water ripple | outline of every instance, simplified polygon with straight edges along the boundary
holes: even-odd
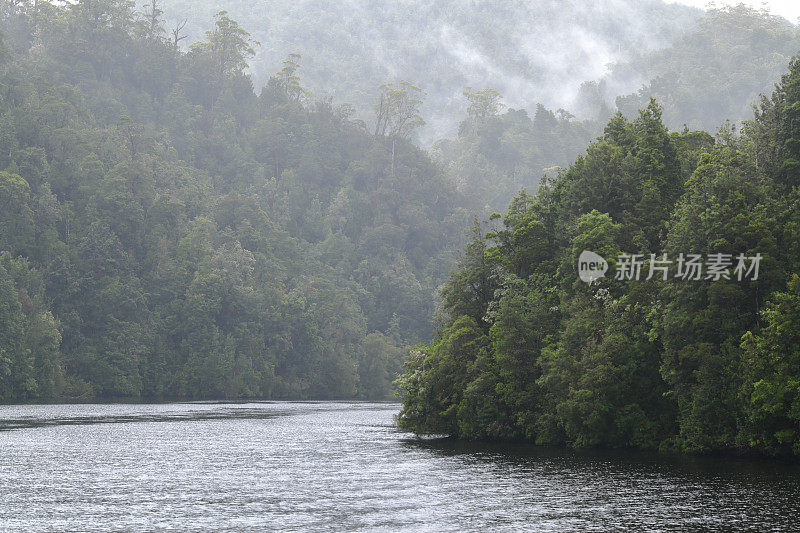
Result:
[[[399,406],[392,404],[274,402],[239,404],[200,403],[153,405],[9,406],[0,408],[0,531],[268,531],[470,531],[505,530],[570,531],[789,530],[800,514],[800,476],[796,466],[768,462],[678,458],[619,452],[578,452],[522,446],[472,446],[441,439],[417,439],[396,430],[392,422]]]

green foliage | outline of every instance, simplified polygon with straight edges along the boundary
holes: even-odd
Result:
[[[747,422],[743,433],[750,446],[762,448],[771,453],[789,453],[800,454],[800,367],[800,277],[795,273],[788,283],[786,292],[774,292],[762,314],[765,323],[762,331],[756,335],[748,331],[742,339],[744,379],[743,392]]]
[[[381,85],[378,101],[375,105],[376,121],[375,136],[401,137],[408,138],[415,129],[425,124],[420,114],[420,107],[423,102],[423,91],[418,87],[406,81],[403,81],[396,85],[391,83]]]
[[[61,337],[58,323],[51,312],[47,310],[41,273],[34,270],[24,258],[15,260],[6,252],[0,252],[0,401],[39,400],[60,395],[64,380],[60,349]]]
[[[279,69],[288,51],[301,54],[304,59],[304,78],[316,91],[353,104],[359,119],[371,119],[375,87],[387,81],[413,80],[427,95],[421,110],[428,124],[417,132],[427,145],[456,131],[465,107],[457,96],[466,87],[492,87],[506,96],[513,108],[538,101],[552,108],[567,107],[581,83],[594,78],[609,62],[618,61],[628,64],[627,58],[643,51],[658,50],[684,37],[684,32],[702,16],[702,11],[679,4],[659,2],[628,2],[623,9],[609,9],[606,5],[578,0],[564,0],[557,5],[545,0],[509,0],[475,3],[459,0],[401,3],[385,0],[375,0],[363,4],[309,0],[226,0],[224,6],[233,18],[245,22],[256,40],[263,42],[250,66],[257,84],[261,84]],[[189,19],[185,32],[197,40],[210,28],[212,17],[221,7],[217,0],[162,0],[168,21]],[[566,163],[584,148],[594,135],[576,145],[565,161],[547,161],[543,167]],[[652,79],[636,72],[613,86],[631,87],[631,79]],[[502,202],[507,203],[515,189]]]
[[[404,389],[400,425],[413,431],[443,433],[467,439],[523,439],[542,444],[564,444],[575,447],[661,448],[692,452],[753,452],[774,455],[800,454],[800,378],[797,371],[800,341],[800,280],[797,276],[800,190],[793,182],[791,110],[799,104],[794,62],[770,100],[766,98],[741,136],[724,129],[717,140],[702,132],[669,133],[663,125],[661,108],[652,100],[633,122],[618,114],[611,118],[602,136],[568,168],[545,182],[534,197],[524,190],[513,198],[500,227],[485,233],[477,224],[465,257],[442,292],[444,316],[434,342],[415,351],[400,382]],[[689,280],[677,278],[674,264],[666,277],[647,275],[651,260],[645,262],[640,280],[627,281],[608,275],[587,285],[578,279],[576,264],[585,249],[609,259],[612,274],[620,252],[678,258],[681,254],[761,256],[758,279],[739,279],[732,268],[730,278]]]
[[[776,142],[782,163],[779,169],[781,180],[788,187],[800,185],[800,61],[796,57],[790,64],[788,73],[783,76],[774,103],[775,111],[779,124]]]
[[[258,45],[225,11],[217,13],[204,39],[182,52],[180,28],[168,40],[162,18],[163,2],[151,2],[138,13],[129,0],[89,0],[70,3],[24,2],[0,22],[7,52],[0,74],[0,232],[0,397],[1,401],[121,399],[356,398],[387,399],[401,367],[403,349],[432,335],[435,288],[443,283],[462,238],[466,202],[426,154],[404,139],[417,123],[417,91],[409,85],[389,121],[393,140],[373,137],[348,107],[313,100],[299,78],[299,56],[293,53],[263,89],[256,92],[245,70]]]
[[[192,52],[199,55],[207,55],[210,62],[216,65],[217,74],[222,80],[227,76],[241,73],[247,66],[247,59],[255,54],[253,46],[259,44],[250,39],[250,34],[239,26],[237,22],[231,19],[226,11],[221,10],[214,17],[214,29],[206,32],[206,41],[196,43],[191,46]]]
[[[454,139],[438,141],[433,148],[434,155],[445,165],[452,180],[465,194],[480,199],[485,210],[490,212],[507,204],[520,188],[535,190],[540,185],[542,173],[554,173],[558,165],[565,166],[595,137],[600,129],[599,124],[593,121],[579,121],[561,109],[557,115],[539,104],[533,121],[525,110],[509,109],[504,113],[498,113],[503,106],[500,94],[491,88],[476,92],[464,91],[467,102],[467,117],[460,125],[458,136]]]
[[[749,116],[761,93],[768,93],[800,45],[800,35],[791,22],[743,5],[699,10],[668,2],[628,2],[623,9],[609,9],[606,4],[572,0],[555,4],[542,0],[510,0],[475,3],[445,0],[407,4],[378,0],[362,5],[345,2],[323,4],[310,0],[276,0],[266,3],[249,0],[226,0],[225,8],[239,17],[263,44],[250,64],[257,82],[288,65],[286,80],[293,80],[292,60],[285,61],[287,51],[304,56],[303,76],[320,93],[353,103],[349,111],[372,127],[376,100],[374,88],[391,79],[398,90],[403,80],[412,80],[426,97],[419,104],[416,123],[407,133],[433,147],[433,153],[465,196],[476,199],[487,214],[504,209],[520,188],[536,191],[543,173],[552,176],[584,152],[587,145],[603,133],[604,122],[618,110],[632,122],[654,96],[664,108],[663,122],[671,128],[716,130],[725,119],[737,123]],[[218,6],[211,0],[163,0],[170,20],[181,20],[193,12],[187,31],[201,37]],[[647,211],[659,202],[650,188],[638,209]],[[388,131],[383,113],[376,130]],[[691,168],[691,159],[680,160]]]
[[[501,94],[496,89],[488,88],[478,91],[473,91],[468,86],[463,93],[469,104],[467,110],[468,118],[477,123],[480,123],[489,119],[496,117],[503,106]]]

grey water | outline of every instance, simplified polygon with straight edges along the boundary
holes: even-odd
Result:
[[[772,461],[669,457],[653,454],[617,452],[579,452],[522,446],[470,446],[437,439],[418,439],[394,428],[397,403],[194,403],[151,405],[0,406],[0,531],[461,531],[514,530],[559,531],[725,530],[782,531],[797,527],[800,516],[800,471],[796,465]]]

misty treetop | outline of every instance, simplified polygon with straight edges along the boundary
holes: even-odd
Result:
[[[603,133],[604,125],[617,110],[632,121],[654,96],[663,107],[663,121],[669,128],[714,131],[728,119],[735,125],[752,116],[752,106],[760,103],[760,93],[768,94],[789,64],[791,58],[800,48],[800,33],[797,26],[763,11],[740,6],[710,9],[695,25],[688,25],[683,35],[668,46],[655,51],[639,50],[626,61],[615,63],[601,80],[584,82],[575,101],[566,109],[551,110],[540,104],[527,105],[527,109],[493,108],[488,113],[476,108],[461,125],[457,136],[434,144],[432,152],[447,168],[452,180],[462,189],[478,191],[490,212],[503,209],[521,187],[535,191],[543,175],[553,175],[583,152],[587,144]],[[485,99],[484,88],[467,91],[472,107]],[[651,80],[633,94],[624,94],[631,80]],[[500,102],[507,102],[501,93]]]
[[[771,94],[775,82],[786,69],[791,59],[800,48],[800,32],[796,25],[763,9],[759,10],[740,5],[713,9],[698,21],[694,29],[665,49],[636,55],[626,64],[615,65],[606,79],[606,91],[614,79],[637,75],[649,81],[633,94],[615,96],[615,107],[630,117],[647,104],[649,98],[654,97],[664,106],[664,122],[675,130],[687,125],[691,129],[702,129],[713,131],[725,120],[738,121],[748,119],[752,113],[752,106],[759,104],[760,94]]]
[[[603,123],[618,109],[630,119],[654,96],[664,105],[664,122],[672,129],[690,128],[713,131],[726,120],[747,120],[760,93],[768,93],[800,45],[797,26],[786,20],[743,5],[702,10],[658,0],[638,1],[486,1],[478,3],[455,1],[419,2],[279,0],[266,3],[255,0],[162,0],[162,8],[171,28],[184,23],[185,43],[202,38],[218,9],[226,9],[232,17],[244,22],[261,46],[256,47],[250,70],[262,85],[281,65],[287,53],[298,52],[305,57],[304,76],[320,96],[351,102],[362,120],[371,117],[375,87],[388,81],[412,80],[427,94],[421,110],[427,125],[418,132],[425,145],[456,134],[463,112],[460,95],[464,86],[498,89],[510,107],[534,113],[537,102],[551,109],[567,109],[581,120],[598,120],[592,139],[602,133]],[[565,165],[585,148],[585,142],[564,161],[551,161],[544,166]]]
[[[536,189],[541,177],[569,164],[602,132],[605,123],[618,109],[630,120],[655,96],[664,107],[664,120],[668,127],[713,130],[726,120],[739,121],[747,118],[760,93],[768,93],[800,45],[797,27],[777,16],[743,6],[714,8],[706,12],[664,2],[565,2],[555,6],[547,2],[420,3],[354,2],[255,2],[251,0],[198,1],[164,0],[158,3],[172,30],[181,29],[184,47],[203,35],[220,6],[243,19],[258,41],[250,68],[256,80],[265,80],[278,70],[292,76],[295,69],[285,58],[290,51],[303,54],[303,74],[319,97],[351,102],[355,118],[372,123],[376,99],[374,87],[418,90],[418,119],[412,135],[432,148],[432,156],[447,169],[448,179],[487,213],[503,209],[520,188]],[[493,94],[496,106],[481,111],[472,97]],[[463,123],[465,96],[471,110]],[[569,60],[553,60],[553,54],[568,54]],[[149,14],[149,3],[142,2],[139,9]],[[598,53],[605,58],[597,64],[593,59]]]
[[[552,108],[570,108],[582,82],[600,79],[610,61],[623,61],[636,50],[655,51],[678,40],[703,11],[658,0],[635,1],[537,0],[513,0],[466,2],[459,0],[420,1],[352,0],[333,2],[314,0],[163,0],[163,9],[170,26],[185,21],[192,40],[202,37],[214,13],[223,8],[245,24],[262,46],[257,48],[250,72],[262,83],[277,70],[287,52],[299,52],[305,59],[304,75],[319,96],[353,103],[362,119],[372,116],[373,88],[388,81],[410,80],[428,94],[421,110],[428,124],[418,132],[426,146],[439,138],[455,134],[463,112],[461,93],[464,86],[493,87],[502,93],[514,108],[532,108],[538,102]],[[627,82],[628,92],[636,91],[641,84]]]

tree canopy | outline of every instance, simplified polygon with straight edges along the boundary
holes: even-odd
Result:
[[[492,216],[487,226],[476,225],[464,258],[440,294],[444,313],[433,342],[414,348],[398,385],[404,391],[400,425],[419,433],[447,434],[467,439],[526,440],[542,444],[786,455],[800,454],[800,426],[797,366],[798,290],[800,191],[796,178],[793,112],[800,104],[800,94],[795,90],[800,74],[795,59],[771,98],[766,98],[740,134],[724,129],[715,137],[699,131],[669,132],[663,123],[662,107],[653,100],[631,122],[620,113],[610,119],[603,134],[572,164],[544,182],[534,196],[523,190],[512,200],[505,216]],[[641,269],[651,274],[633,279],[608,275],[588,284],[578,279],[578,257],[587,249],[608,260],[611,271],[619,271],[624,255],[643,258]],[[731,258],[731,267],[711,275],[688,278],[677,270],[686,263],[664,261],[697,253],[711,270],[714,259]],[[760,273],[749,278],[734,270],[733,257],[759,257]]]
[[[203,39],[182,50],[180,26],[171,38],[165,28],[162,2],[151,2],[137,11],[132,1],[84,0],[72,3],[3,2],[0,83],[0,392],[1,401],[202,398],[389,398],[403,359],[403,347],[430,337],[435,306],[432,296],[446,277],[467,223],[466,201],[429,157],[406,139],[419,120],[413,87],[399,86],[406,96],[392,101],[385,136],[377,136],[353,115],[352,107],[314,99],[301,81],[302,59],[292,53],[262,89],[254,90],[246,64],[259,45],[226,11],[217,13]]]

